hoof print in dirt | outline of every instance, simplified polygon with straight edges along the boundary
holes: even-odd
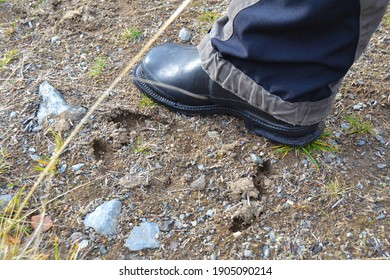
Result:
[[[260,202],[260,192],[255,186],[252,179],[248,178],[241,178],[236,181],[228,183],[228,187],[230,192],[230,196],[235,200],[241,201],[238,203],[239,207],[232,216],[232,224],[230,228],[231,232],[236,232],[247,228],[263,213],[264,209],[264,202],[262,199]]]
[[[61,126],[57,129],[62,131],[70,129],[69,121],[65,120],[78,121],[84,116],[87,111],[86,109],[80,106],[76,105],[69,105],[66,101],[62,94],[49,83],[46,81],[40,85],[39,89],[39,93],[42,98],[42,101],[39,107],[37,114],[38,123],[41,125],[49,118],[54,119],[59,119],[56,126]]]

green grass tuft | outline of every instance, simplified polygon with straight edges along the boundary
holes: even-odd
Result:
[[[8,51],[4,56],[3,59],[0,59],[0,70],[4,69],[11,61],[15,59],[15,57],[18,53],[20,51],[16,50],[10,50],[12,51]]]
[[[275,154],[283,154],[283,157],[292,152],[295,152],[296,155],[299,156],[303,154],[307,155],[316,167],[317,169],[321,168],[316,160],[314,155],[321,152],[338,152],[338,148],[335,146],[329,143],[328,139],[332,138],[329,132],[324,132],[318,139],[307,145],[302,147],[293,147],[286,145],[278,145],[273,147]]]
[[[131,42],[135,43],[142,40],[144,33],[140,30],[132,26],[123,31],[121,38],[126,41],[131,41]]]
[[[151,99],[145,94],[143,94],[142,93],[141,98],[139,102],[141,107],[144,108],[148,108],[153,107],[155,106],[155,102]]]
[[[90,69],[89,73],[88,73],[90,77],[97,77],[101,75],[103,71],[107,66],[107,62],[105,58],[104,57],[100,55],[98,58],[96,58]]]
[[[372,125],[369,121],[365,121],[362,116],[356,115],[347,115],[345,118],[345,119],[350,125],[349,129],[348,130],[348,134],[371,134],[373,133],[372,129]]]

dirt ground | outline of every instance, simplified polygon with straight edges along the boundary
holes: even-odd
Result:
[[[54,238],[58,237],[61,258],[67,258],[75,243],[74,233],[78,233],[89,244],[78,251],[78,259],[379,259],[390,258],[389,219],[389,178],[390,60],[390,19],[387,13],[367,50],[346,76],[332,113],[326,120],[327,131],[332,135],[328,142],[339,150],[314,153],[319,169],[308,156],[289,153],[284,157],[276,152],[275,144],[246,131],[243,122],[230,116],[191,117],[173,113],[143,97],[132,83],[130,75],[126,76],[97,110],[76,138],[59,158],[58,168],[68,166],[64,172],[55,172],[51,183],[46,182],[34,195],[24,212],[33,215],[43,199],[48,201],[47,212],[53,222],[53,227],[43,234],[40,246],[54,259]],[[46,80],[60,91],[68,102],[89,108],[179,5],[182,1],[168,0],[145,1],[131,0],[113,0],[99,1],[81,0],[9,1],[0,2],[0,57],[4,62],[0,72],[0,144],[7,157],[8,168],[0,173],[0,194],[15,194],[22,186],[31,187],[39,175],[39,164],[31,154],[50,159],[55,140],[50,127],[65,139],[70,133],[75,123],[68,120],[38,126],[36,115],[41,99],[38,93],[39,85]],[[180,42],[179,32],[184,26],[190,30],[193,38],[187,44],[197,44],[210,27],[212,18],[223,13],[229,1],[197,1],[193,2],[155,43]],[[83,222],[85,215],[104,202],[116,198],[123,204],[116,236],[106,237],[86,228]],[[159,223],[161,249],[131,251],[123,245],[132,228],[146,221]],[[353,133],[353,125],[348,124],[348,116],[372,125],[371,133]],[[130,39],[123,34],[130,26],[143,32]],[[205,175],[205,188],[196,189],[190,184]],[[128,183],[131,178],[143,178],[136,187]],[[76,172],[69,168],[76,164],[86,165]],[[97,73],[91,74],[100,60],[101,67]]]

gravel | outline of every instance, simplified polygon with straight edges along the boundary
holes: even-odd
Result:
[[[192,38],[192,36],[190,32],[187,28],[182,28],[179,33],[179,38],[180,36],[181,41],[186,42],[190,42]]]

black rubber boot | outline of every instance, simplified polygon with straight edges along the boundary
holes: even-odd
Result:
[[[249,131],[275,142],[292,146],[304,146],[317,139],[321,134],[324,128],[322,123],[306,126],[292,125],[276,119],[272,116],[252,106],[242,99],[221,87],[218,83],[214,82],[201,67],[198,51],[195,46],[175,44],[164,44],[152,49],[138,65],[133,74],[135,85],[150,98],[174,111],[192,115],[227,114],[242,118]]]

